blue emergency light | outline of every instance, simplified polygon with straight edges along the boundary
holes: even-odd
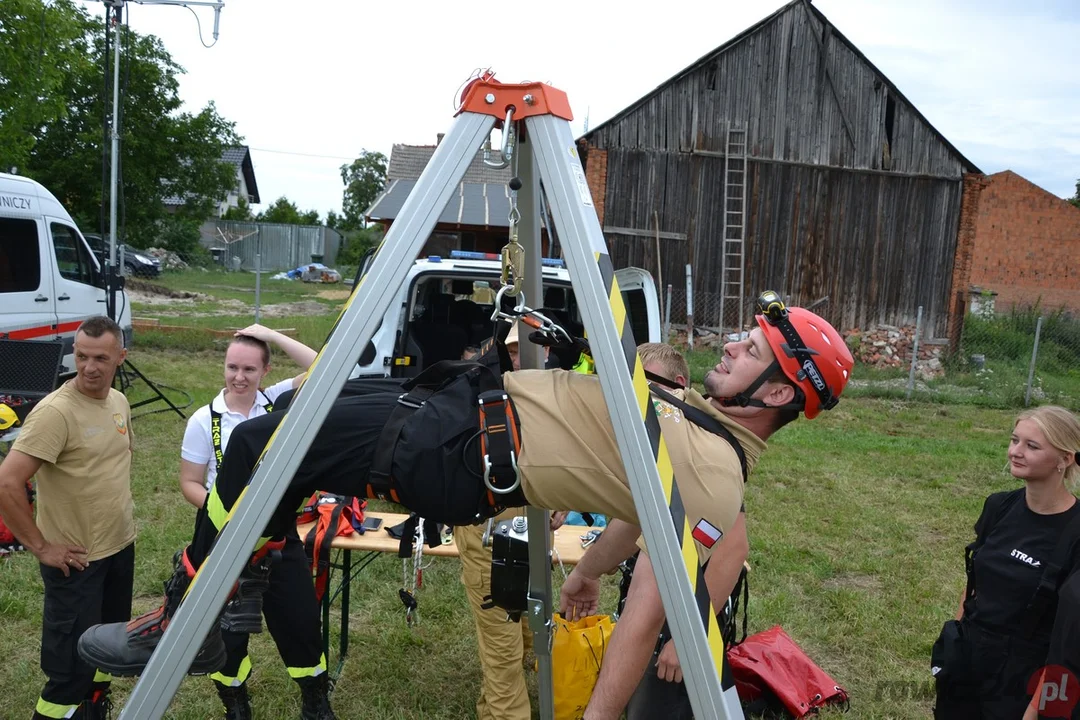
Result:
[[[475,251],[451,250],[449,255],[450,259],[469,260],[489,260],[498,261],[502,258],[496,253],[487,253]],[[542,265],[547,267],[566,268],[564,259],[558,258],[541,258]]]

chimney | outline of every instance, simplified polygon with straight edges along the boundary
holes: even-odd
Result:
[[[445,136],[445,133],[438,133],[437,136],[437,140],[436,144],[437,146],[442,143],[441,142]]]

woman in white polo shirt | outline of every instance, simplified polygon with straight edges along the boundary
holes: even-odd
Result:
[[[199,509],[204,505],[232,431],[239,423],[268,413],[279,396],[299,385],[304,373],[262,389],[260,384],[270,371],[270,344],[275,345],[306,370],[315,359],[317,353],[305,345],[280,333],[256,324],[239,331],[226,350],[224,372],[225,386],[209,405],[199,408],[188,421],[181,453],[180,485],[185,498]],[[263,605],[266,624],[290,675],[301,687],[304,720],[334,720],[328,697],[328,677],[320,640],[319,609],[302,543],[295,534],[288,537],[271,574]],[[224,706],[227,720],[243,720],[253,717],[246,681],[251,672],[251,663],[247,651],[248,635],[221,630],[229,654],[225,667],[211,675]]]

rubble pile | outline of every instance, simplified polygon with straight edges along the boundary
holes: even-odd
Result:
[[[877,368],[905,368],[910,367],[915,330],[915,325],[899,327],[881,324],[865,330],[855,329],[845,332],[844,336],[849,348],[856,359],[864,364]],[[947,346],[939,344],[920,342],[918,359],[916,365],[916,374],[924,378],[938,377],[945,374],[942,359]]]
[[[186,269],[190,266],[176,253],[162,248],[151,247],[144,251],[152,256],[160,259],[162,268],[166,270],[179,270]]]

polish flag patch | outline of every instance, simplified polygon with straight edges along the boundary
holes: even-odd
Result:
[[[706,548],[710,549],[723,537],[723,532],[718,528],[702,518],[694,527],[692,531],[692,537],[699,543]]]

